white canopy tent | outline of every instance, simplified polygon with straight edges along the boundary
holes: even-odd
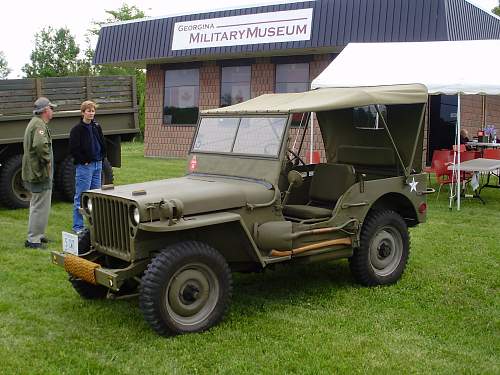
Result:
[[[393,43],[350,43],[340,54],[312,83],[311,88],[372,86],[419,83],[423,84],[427,87],[429,95],[445,94],[450,95],[458,95],[456,141],[459,145],[460,123],[460,94],[500,95],[500,40],[476,40],[470,41],[417,42]],[[460,170],[457,169],[457,209],[460,209]],[[460,153],[457,153],[457,162],[460,163]],[[452,197],[449,198],[451,207]]]

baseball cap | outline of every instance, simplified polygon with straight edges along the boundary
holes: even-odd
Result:
[[[45,108],[49,107],[54,108],[58,106],[50,102],[48,98],[44,97],[39,97],[34,103],[34,107],[33,114],[40,114]]]

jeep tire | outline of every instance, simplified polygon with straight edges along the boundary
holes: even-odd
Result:
[[[22,171],[22,155],[14,155],[4,162],[0,169],[0,201],[5,207],[14,209],[17,208],[25,208],[29,207],[31,196],[31,194],[24,186],[21,175]]]
[[[357,282],[363,285],[369,286],[391,284],[397,282],[400,278],[406,266],[410,250],[410,243],[408,229],[406,224],[400,215],[391,210],[384,210],[382,211],[373,211],[369,213],[362,226],[360,247],[355,249],[353,255],[349,260],[350,268],[353,275]]]
[[[139,303],[145,319],[158,334],[166,336],[207,330],[221,321],[226,313],[230,303],[232,291],[232,276],[226,261],[220,253],[206,244],[194,241],[188,241],[172,245],[166,248],[153,258],[142,278],[139,296]]]

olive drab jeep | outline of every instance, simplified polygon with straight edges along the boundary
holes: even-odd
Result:
[[[426,175],[422,172],[423,122],[428,90],[422,85],[390,86],[345,88],[325,88],[302,93],[264,95],[236,105],[202,112],[188,158],[187,173],[184,177],[120,186],[105,186],[101,189],[88,191],[82,195],[81,210],[87,221],[88,231],[79,238],[79,253],[52,252],[52,262],[66,269],[72,286],[84,298],[116,298],[138,294],[139,304],[145,319],[159,335],[172,335],[206,330],[222,320],[230,304],[232,289],[232,272],[257,271],[278,263],[321,262],[347,257],[353,276],[358,283],[369,286],[396,283],[401,277],[409,257],[410,245],[408,229],[426,220]],[[324,163],[310,164],[301,157],[306,131],[315,120],[318,124],[325,148]]]

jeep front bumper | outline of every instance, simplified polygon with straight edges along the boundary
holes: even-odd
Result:
[[[51,253],[51,260],[53,264],[63,267],[68,273],[75,277],[91,284],[104,286],[114,291],[118,291],[124,280],[123,276],[124,270],[120,270],[103,268],[100,264],[95,263],[82,257],[77,256],[63,252],[53,251]]]

